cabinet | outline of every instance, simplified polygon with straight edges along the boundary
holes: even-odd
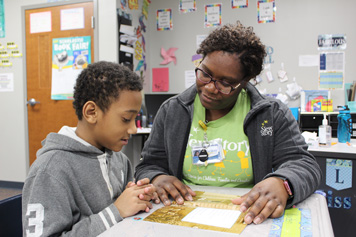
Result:
[[[318,188],[318,189],[326,194],[326,199],[335,236],[355,236],[356,230],[356,187],[353,185],[356,185],[356,139],[351,139],[350,145],[343,143],[338,143],[328,148],[325,147],[309,148],[309,150],[315,157],[322,171],[323,175],[321,183]],[[333,138],[333,142],[337,142],[337,138]]]
[[[319,136],[318,132],[318,128],[320,124],[321,125],[325,114],[328,121],[328,123],[332,128],[332,137],[337,138],[337,130],[338,122],[337,117],[339,113],[337,112],[303,112],[300,114],[299,123],[301,132],[307,131],[310,132],[316,132]],[[353,128],[351,136],[351,138],[356,138],[356,113],[351,113],[351,117],[353,122]]]

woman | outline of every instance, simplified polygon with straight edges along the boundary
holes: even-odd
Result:
[[[244,220],[248,224],[252,223],[259,224],[269,217],[274,218],[280,217],[285,209],[303,200],[313,193],[320,183],[321,171],[315,159],[307,150],[307,146],[300,133],[298,125],[288,107],[278,100],[262,96],[249,81],[259,75],[262,70],[264,57],[266,56],[265,47],[250,27],[245,27],[238,21],[236,24],[229,24],[216,29],[202,42],[197,52],[203,55],[202,61],[196,69],[196,84],[180,94],[163,103],[155,118],[154,125],[142,153],[142,161],[136,168],[136,179],[149,178],[156,187],[158,196],[165,205],[170,205],[169,194],[181,205],[185,200],[191,200],[195,193],[189,188],[188,184],[233,187],[251,187],[250,191],[240,198],[234,199],[233,203],[241,205],[240,210],[244,212],[249,208]],[[192,159],[192,150],[199,151],[199,160]]]

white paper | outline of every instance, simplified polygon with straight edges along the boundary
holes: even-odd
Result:
[[[273,2],[261,2],[260,5],[260,21],[269,21],[273,20]]]
[[[51,15],[51,11],[46,11],[48,12],[31,13],[30,16],[30,31],[31,35],[32,33],[51,32],[52,30],[52,24]]]
[[[51,95],[66,94],[69,92],[73,92],[73,89],[77,78],[81,71],[82,70],[71,70],[73,69],[67,70],[60,70],[62,71],[52,69],[52,78]]]
[[[304,67],[319,66],[319,57],[320,59],[319,55],[299,55],[299,65],[300,67]]]
[[[247,0],[233,0],[232,3],[232,7],[245,6],[247,5]]]
[[[132,54],[134,54],[135,50],[134,48],[124,45],[120,45],[120,51]]]
[[[266,75],[268,82],[270,82],[274,81],[274,78],[271,71],[266,71]]]
[[[196,42],[197,50],[200,46],[200,45],[202,42],[207,36],[208,35],[197,35],[196,38]]]
[[[185,88],[189,88],[191,86],[196,83],[196,79],[195,72],[194,70],[186,70],[185,73]]]
[[[206,19],[207,23],[211,24],[212,25],[220,25],[220,6],[208,6],[206,12]]]
[[[120,32],[131,36],[135,36],[135,28],[132,26],[121,24],[120,27]]]
[[[181,0],[181,9],[184,10],[194,9],[194,0]]]
[[[0,92],[10,92],[14,91],[14,84],[13,77],[13,73],[1,73],[0,76]]]
[[[231,228],[238,218],[242,212],[235,210],[219,209],[211,208],[197,207],[182,219],[182,221],[194,223],[207,225],[225,228]]]
[[[336,52],[334,53],[326,53],[326,70],[341,70],[341,72],[344,68],[344,52]]]
[[[84,28],[84,8],[73,8],[71,9],[67,9],[61,10],[61,15],[60,19],[61,25],[61,30],[65,30],[82,29]]]
[[[171,11],[159,11],[158,14],[158,28],[161,29],[161,28],[170,29],[170,23],[171,15],[170,17]]]

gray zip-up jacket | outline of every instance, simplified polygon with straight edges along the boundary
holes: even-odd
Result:
[[[128,182],[132,180],[132,171],[130,161],[123,153],[106,150],[105,153],[88,143],[84,143],[65,135],[54,133],[50,133],[42,143],[43,147],[37,152],[37,158],[31,167],[23,189],[22,215],[24,236],[96,236],[123,219],[113,203],[124,190]]]
[[[247,91],[251,99],[251,108],[244,121],[244,130],[249,140],[251,154],[254,179],[255,184],[271,176],[276,176],[288,179],[292,186],[294,194],[294,198],[288,201],[287,208],[303,200],[313,193],[319,185],[321,178],[321,170],[315,159],[307,150],[307,145],[299,130],[298,125],[289,108],[278,100],[271,98],[262,96],[252,84],[248,83],[247,87]],[[136,179],[141,179],[147,177],[151,180],[158,175],[163,174],[172,175],[181,180],[184,157],[192,121],[194,100],[197,93],[196,86],[194,85],[182,93],[165,101],[161,106],[154,120],[154,125],[142,151],[142,162],[137,166],[135,175]]]

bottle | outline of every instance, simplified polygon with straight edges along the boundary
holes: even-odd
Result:
[[[142,127],[141,123],[142,125],[141,121],[142,122],[141,120],[142,118],[140,113],[138,113],[135,120],[136,120],[136,126],[137,128],[141,128]]]
[[[143,96],[141,108],[140,112],[141,114],[141,126],[143,127],[147,127],[147,109],[145,103],[145,97],[143,93]]]
[[[143,128],[146,128],[147,126],[147,119],[146,115],[142,114],[142,124],[141,124]]]
[[[350,113],[350,111],[347,105],[343,106],[338,106],[338,108],[343,108],[339,111],[339,115],[337,116],[338,120],[338,124],[337,133],[338,141],[339,143],[343,143],[350,142],[352,130],[352,121]]]
[[[331,145],[331,127],[332,126],[328,125],[328,121],[326,118],[326,114],[324,114],[324,118],[322,122],[322,125],[320,125],[318,130],[319,134],[319,146],[330,147]]]
[[[148,121],[148,127],[151,128],[152,128],[153,124],[153,115],[151,114],[149,114]]]

